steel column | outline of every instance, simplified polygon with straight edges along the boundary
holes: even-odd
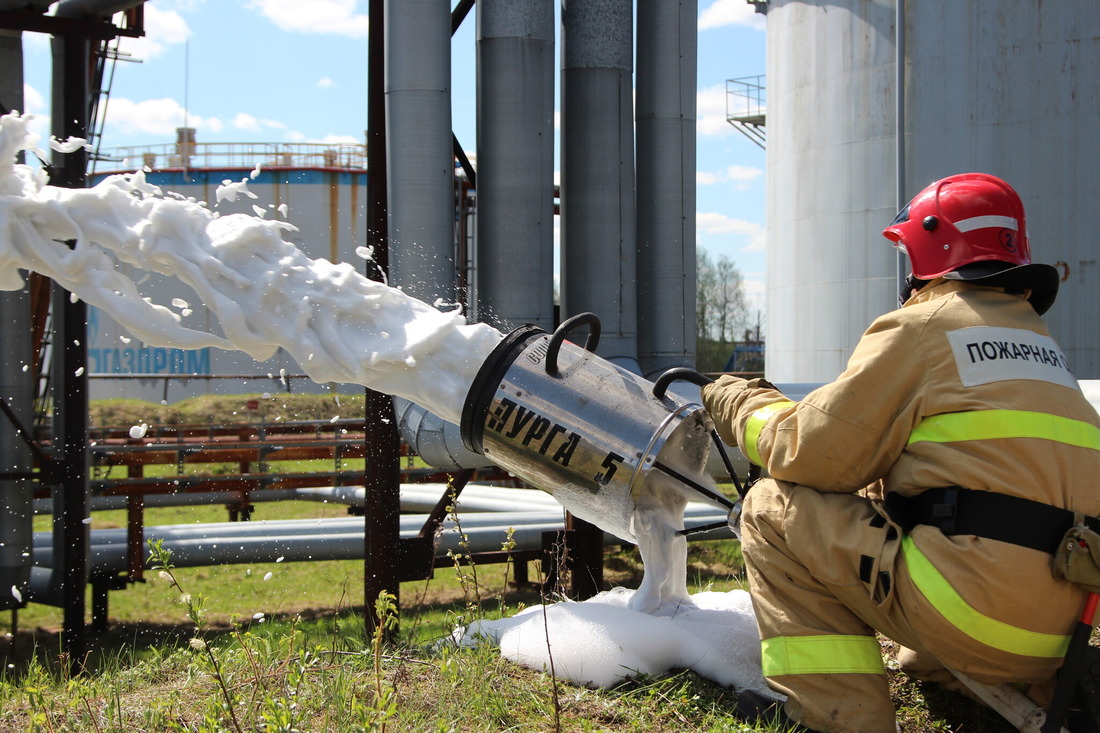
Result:
[[[599,355],[637,373],[637,265],[632,68],[633,38],[632,3],[628,0],[562,0],[561,83],[561,213],[562,319],[587,311],[598,314],[604,326]]]
[[[62,495],[61,533],[63,617],[62,648],[70,666],[77,671],[82,667],[85,654],[85,613],[87,578],[87,499],[89,472],[87,444],[88,410],[86,325],[87,321],[86,304],[55,284],[53,302],[55,323],[54,426],[56,438],[59,484],[53,488]],[[80,35],[66,34],[54,39],[54,134],[61,140],[71,137],[86,138],[89,125],[89,86],[91,41]],[[86,185],[87,154],[82,148],[67,154],[54,153],[50,180],[54,185],[78,189]]]
[[[694,367],[696,348],[696,234],[695,230],[696,158],[697,0],[638,0],[637,85],[636,98],[638,263],[638,334],[639,362],[644,374],[651,377],[674,367]]]
[[[385,43],[384,82],[387,123],[388,189],[388,224],[390,247],[390,282],[413,296],[430,304],[438,300],[456,302],[454,236],[454,156],[450,101],[450,41],[451,17],[446,0],[387,0],[381,23],[372,15],[372,28],[384,29]]]
[[[392,401],[389,396],[367,389],[365,406],[364,547],[364,596],[368,629],[376,628],[380,620],[374,613],[374,602],[383,591],[393,594],[399,603],[400,581],[399,545],[400,541],[400,442]],[[389,271],[386,99],[385,94],[385,58],[383,33],[371,33],[368,41],[367,222],[368,246],[373,249],[374,263],[367,262],[368,276],[377,280],[385,280]],[[374,29],[384,29],[385,0],[370,0],[369,15]]]
[[[551,0],[480,0],[477,11],[478,275],[478,318],[508,332],[527,323],[551,332],[555,326],[553,301],[554,157],[553,113],[554,59],[554,14]]]
[[[19,433],[32,425],[34,378],[30,330],[27,326],[31,315],[29,285],[20,290],[0,293],[0,342],[5,346],[0,358],[0,399],[4,400],[5,415],[0,417],[0,471],[13,474],[11,478],[0,479],[0,609],[17,608],[24,605],[10,589],[15,588],[21,596],[26,596],[31,564],[29,552],[32,527],[31,505],[33,489],[29,476],[32,465],[29,436]],[[14,109],[24,113],[22,32],[0,30],[0,115]]]

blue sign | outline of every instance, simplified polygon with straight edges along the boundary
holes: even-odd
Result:
[[[100,348],[90,347],[88,351],[88,364],[90,373],[103,374],[157,374],[204,375],[210,374],[210,347],[193,350],[159,347],[140,347],[132,348],[114,347]]]

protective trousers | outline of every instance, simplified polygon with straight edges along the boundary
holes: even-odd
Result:
[[[895,718],[876,630],[908,648],[907,657],[966,670],[970,675],[988,682],[1046,679],[1053,674],[1061,659],[1023,657],[990,649],[952,626],[916,586],[902,557],[904,539],[899,529],[880,514],[870,500],[855,494],[823,494],[811,488],[768,479],[754,485],[747,498],[742,519],[742,542],[761,640],[763,671],[772,687],[788,695],[786,713],[807,727],[827,733],[895,731]]]

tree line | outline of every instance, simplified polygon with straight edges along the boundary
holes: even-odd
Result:
[[[724,255],[713,258],[704,250],[698,248],[696,258],[697,271],[696,320],[696,368],[702,372],[737,371],[764,371],[761,315],[750,313],[745,291],[743,276],[734,262]]]

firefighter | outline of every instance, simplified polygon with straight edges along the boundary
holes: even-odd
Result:
[[[1100,421],[1040,317],[1055,300],[1060,276],[1054,267],[1031,262],[1023,205],[1014,189],[996,176],[974,173],[944,177],[918,194],[882,233],[907,255],[911,266],[900,308],[875,320],[861,338],[840,377],[793,403],[766,381],[725,376],[703,388],[702,399],[721,436],[771,476],[754,484],[745,501],[741,536],[761,642],[763,670],[771,688],[787,696],[781,708],[758,696],[743,696],[743,713],[770,715],[815,731],[895,731],[895,718],[876,631],[900,644],[899,664],[916,677],[946,680],[952,668],[984,683],[1048,683],[1060,665],[1087,591],[1052,574],[1052,554],[1078,514],[1100,516]]]

